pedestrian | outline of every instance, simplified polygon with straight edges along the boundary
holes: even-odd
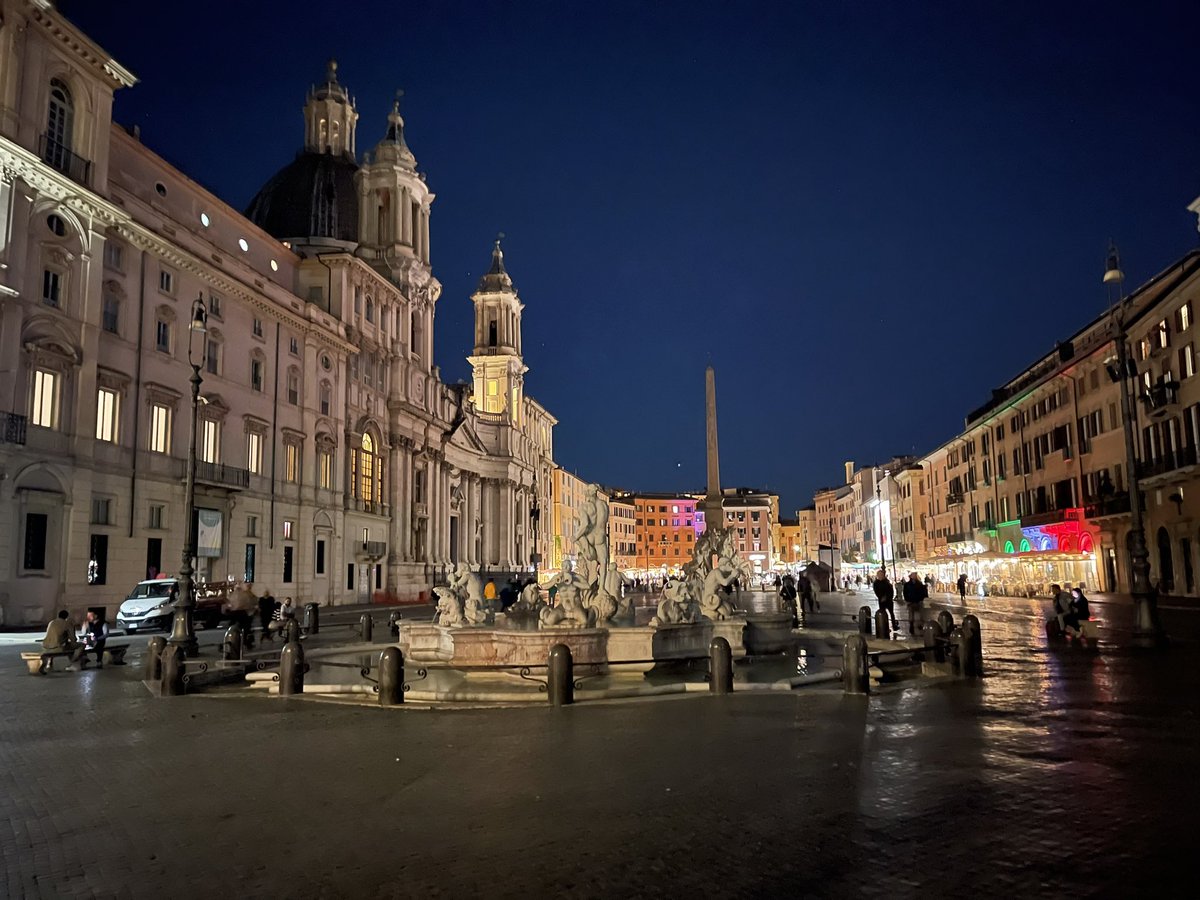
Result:
[[[883,611],[890,617],[893,632],[897,631],[897,623],[894,611],[895,588],[888,578],[884,570],[880,568],[873,583],[873,590],[877,599],[879,610]]]
[[[42,644],[44,650],[71,654],[69,662],[65,669],[67,671],[74,671],[74,666],[70,663],[77,663],[82,657],[85,649],[76,639],[75,632],[69,620],[69,612],[64,609],[59,612],[58,616],[49,623]]]
[[[277,604],[269,588],[265,588],[257,603],[259,616],[262,642],[273,641],[270,629],[271,624],[274,617]]]
[[[965,603],[967,587],[967,577],[965,573],[959,575],[957,582],[957,587],[960,597],[961,602]]]
[[[489,578],[484,589],[484,599],[488,601],[497,599],[497,589],[494,579]]]
[[[555,600],[558,590],[558,584],[555,580],[550,586],[548,590],[548,599],[550,607],[555,605]]]
[[[1072,598],[1070,593],[1062,589],[1060,585],[1056,583],[1050,585],[1050,593],[1054,606],[1054,620],[1057,624],[1059,633],[1064,635],[1069,627],[1073,627],[1072,606]]]
[[[779,591],[781,599],[787,610],[791,612],[793,621],[793,627],[799,627],[799,612],[797,604],[797,588],[791,575],[787,575],[781,579]]]
[[[87,651],[94,651],[96,655],[97,668],[102,668],[104,650],[109,630],[103,614],[99,615],[92,611],[88,611],[86,618],[83,637],[84,652],[81,658],[81,668],[87,668]]]
[[[908,626],[910,635],[915,635],[917,623],[923,620],[923,604],[929,595],[927,587],[916,572],[912,572],[903,586],[902,594],[908,610]]]

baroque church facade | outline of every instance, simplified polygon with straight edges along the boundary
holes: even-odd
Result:
[[[331,604],[420,598],[458,563],[499,576],[528,569],[535,552],[545,559],[550,540],[532,521],[552,486],[554,417],[525,393],[519,299],[498,242],[476,292],[471,384],[444,384],[433,361],[435,313],[442,289],[430,266],[430,217],[434,197],[406,141],[398,105],[380,124],[381,139],[365,154],[357,150],[359,112],[332,64],[305,100],[302,152],[267,182],[243,213],[228,206],[111,122],[113,94],[137,80],[45,1],[0,0],[0,623],[42,623],[58,608],[115,607],[139,579],[178,571],[185,540],[185,472],[192,433],[191,376],[202,378],[195,414],[197,573],[206,581],[249,580],[282,596]]]

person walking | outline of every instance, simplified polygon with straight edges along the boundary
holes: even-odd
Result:
[[[894,611],[895,588],[888,578],[884,570],[880,568],[872,585],[878,604],[879,610],[886,612],[891,621],[893,633],[897,630],[897,622]]]
[[[908,626],[910,635],[914,635],[916,631],[916,623],[923,619],[923,604],[929,595],[927,587],[921,580],[916,572],[912,572],[903,586],[902,594],[908,610]]]
[[[781,599],[787,611],[791,613],[793,621],[793,628],[799,627],[800,622],[799,617],[799,610],[797,604],[797,589],[793,578],[790,574],[782,577],[779,591]]]
[[[257,602],[260,624],[261,642],[273,641],[270,628],[275,614],[276,600],[267,587]]]
[[[957,583],[957,589],[960,596],[960,601],[965,604],[967,587],[967,577],[965,573],[963,573],[958,576]]]

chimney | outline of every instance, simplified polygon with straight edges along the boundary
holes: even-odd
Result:
[[[845,461],[845,483],[850,484],[853,478],[854,470],[854,461]]]

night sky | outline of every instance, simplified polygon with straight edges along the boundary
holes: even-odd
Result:
[[[810,502],[814,487],[841,481],[843,459],[870,464],[900,453],[924,453],[960,431],[964,415],[999,385],[1105,308],[1101,277],[1107,240],[1119,241],[1128,282],[1139,284],[1197,244],[1196,221],[1185,208],[1200,192],[1195,36],[1200,32],[1200,3],[1022,2],[951,4],[880,2],[352,2],[326,4],[62,0],[60,8],[142,81],[117,96],[115,119],[141,126],[143,141],[238,209],[301,148],[304,93],[336,55],[340,79],[358,99],[360,153],[382,138],[393,92],[402,86],[407,140],[437,197],[430,229],[434,272],[444,285],[434,334],[444,380],[468,379],[473,290],[502,229],[507,265],[523,299],[527,390],[557,415],[556,460],[586,479],[641,490],[699,489],[704,481],[703,368],[716,366],[723,484],[766,487],[781,494],[784,514]]]

